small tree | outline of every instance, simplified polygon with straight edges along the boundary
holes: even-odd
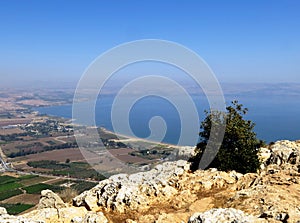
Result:
[[[238,103],[238,101],[233,101],[231,105],[226,108],[226,113],[218,112],[206,112],[206,117],[200,127],[202,131],[199,133],[200,141],[197,145],[196,152],[197,155],[191,159],[192,163],[192,169],[197,169],[203,153],[210,137],[210,130],[213,122],[217,124],[219,123],[226,122],[224,138],[218,153],[208,167],[209,168],[216,168],[223,171],[235,170],[241,173],[256,172],[259,167],[259,161],[257,153],[259,147],[263,145],[262,141],[257,139],[256,134],[253,130],[255,124],[249,120],[245,120],[243,116],[247,113],[248,109],[243,107],[243,105]]]

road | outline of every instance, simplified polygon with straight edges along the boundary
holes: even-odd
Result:
[[[0,163],[2,167],[5,171],[10,171],[13,170],[9,167],[5,161],[4,152],[3,154],[2,150],[0,146]]]

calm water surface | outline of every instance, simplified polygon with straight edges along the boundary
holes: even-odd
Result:
[[[296,140],[300,139],[300,99],[297,97],[269,96],[255,97],[244,97],[236,98],[249,109],[248,115],[245,117],[256,123],[255,130],[259,138],[269,142],[285,139],[292,140]],[[165,121],[168,128],[165,137],[163,141],[167,143],[177,144],[180,133],[180,117],[175,107],[169,102],[161,98],[155,97],[147,97],[137,102],[132,108],[129,115],[129,120],[132,131],[138,137],[144,138],[149,136],[150,132],[148,124],[150,119],[155,116],[161,116]],[[113,131],[110,114],[111,112],[113,97],[106,96],[98,100],[96,106],[96,124]],[[45,114],[64,117],[68,118],[72,118],[72,105],[65,105],[61,106],[57,106],[38,108],[37,109],[40,113]],[[206,98],[202,96],[194,96],[193,99],[197,107],[199,115],[199,122],[204,119],[204,110],[209,108]],[[234,98],[226,97],[226,101],[230,102]],[[82,109],[88,104],[82,103]]]

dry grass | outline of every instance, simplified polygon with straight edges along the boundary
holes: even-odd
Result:
[[[73,201],[71,200],[78,195],[78,193],[75,189],[69,188],[67,188],[63,190],[59,193],[59,195],[65,203],[69,203]]]

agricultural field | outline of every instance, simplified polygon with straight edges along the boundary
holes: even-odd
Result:
[[[7,209],[5,210],[7,210],[9,214],[14,215],[16,215],[21,213],[35,206],[36,205],[31,204],[27,204],[21,203],[12,204],[4,203],[5,204],[0,204],[3,207]]]
[[[48,171],[47,173],[52,175],[59,176],[66,176],[79,179],[91,179],[99,181],[105,179],[105,177],[100,174],[89,165],[88,163],[84,162],[64,162],[64,163],[52,160],[41,160],[39,161],[31,161],[26,164],[29,166],[35,168],[44,169]]]
[[[68,148],[70,149],[56,150],[43,152],[35,154],[31,154],[23,157],[18,157],[10,160],[15,163],[16,163],[24,161],[28,162],[32,161],[47,160],[54,160],[60,162],[64,162],[68,159],[71,161],[83,161],[84,159],[83,155],[82,154],[78,148]]]
[[[28,210],[32,208],[38,204],[40,196],[41,190],[49,189],[59,194],[68,188],[70,188],[78,194],[95,186],[97,183],[82,181],[77,181],[58,178],[42,177],[35,175],[20,175],[12,174],[8,175],[4,173],[0,177],[0,206],[6,208],[9,214],[19,214]]]
[[[24,171],[34,173],[42,173],[48,175],[58,176],[62,176],[80,179],[90,179],[98,181],[103,179],[103,177],[89,165],[89,164],[78,148],[72,149],[56,150],[38,153],[16,158],[10,160],[13,164],[14,169],[16,169],[20,171]],[[95,155],[91,153],[91,157],[95,157]]]
[[[16,119],[12,123],[12,119],[0,119],[0,135],[1,147],[4,154],[9,158],[21,157],[27,155],[39,153],[44,151],[48,151],[64,149],[69,148],[76,148],[77,146],[76,141],[73,135],[73,129],[66,119],[30,114],[27,116],[31,118],[24,119],[20,118]],[[28,122],[24,122],[25,119]]]

